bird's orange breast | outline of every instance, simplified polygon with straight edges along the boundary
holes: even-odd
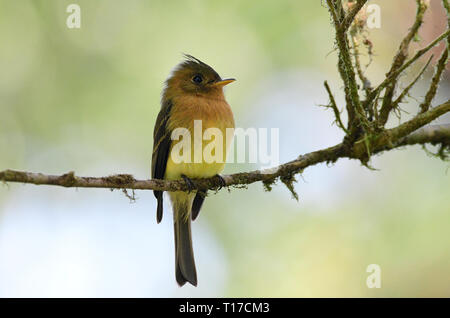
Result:
[[[173,102],[173,106],[168,123],[168,127],[170,131],[178,127],[182,127],[190,129],[193,128],[194,120],[201,120],[203,127],[210,128],[210,127],[225,128],[234,128],[234,118],[230,107],[224,98],[211,98],[200,96],[187,96],[180,98],[174,98]]]
[[[232,141],[234,125],[234,118],[230,107],[224,98],[215,98],[196,96],[185,96],[182,98],[174,98],[171,113],[167,124],[168,130],[172,132],[177,128],[186,128],[190,133],[191,140],[190,155],[190,162],[176,162],[172,157],[172,152],[173,148],[179,141],[174,140],[170,151],[166,169],[166,179],[178,179],[183,174],[189,177],[194,178],[209,177],[219,173],[223,170],[225,164],[227,151]],[[215,132],[220,132],[222,136],[221,140],[215,136],[209,136],[210,140],[204,139],[209,135],[205,131],[214,131],[208,128],[215,128]],[[212,154],[221,159],[212,163],[207,155],[209,149],[214,148]],[[194,121],[201,121],[201,130],[198,129],[199,122],[197,122],[197,129],[194,129]],[[199,163],[198,156],[195,159],[194,155],[200,153],[203,155]]]

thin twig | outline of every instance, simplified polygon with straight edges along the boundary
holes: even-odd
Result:
[[[419,108],[420,108],[419,112],[422,113],[428,110],[432,101],[436,94],[443,71],[444,71],[448,61],[448,57],[450,48],[450,34],[447,38],[447,42],[435,69],[435,72],[433,77],[429,88],[425,96],[424,101],[420,104]],[[448,19],[448,27],[450,30],[450,9],[447,0],[443,0],[443,6],[446,10]]]
[[[423,74],[429,65],[432,59],[433,59],[433,55],[430,57],[425,65],[418,74],[409,85],[405,88],[403,90],[401,93],[392,103],[391,109],[395,110],[398,106],[403,100],[406,95],[408,95],[409,92],[412,87],[413,87]]]
[[[358,0],[351,8],[349,12],[347,14],[343,22],[342,21],[342,26],[341,26],[344,32],[349,29],[350,26],[353,22],[356,16],[362,8],[367,2],[369,0]]]
[[[348,115],[348,122],[349,138],[352,139],[356,136],[357,129],[369,130],[370,126],[363,109],[358,92],[358,87],[349,50],[349,45],[347,37],[346,28],[344,28],[338,19],[333,2],[331,0],[327,0],[327,3],[332,16],[335,28],[335,35],[336,41],[339,51],[339,62],[338,64],[339,72],[344,83],[344,87],[346,99],[346,107]],[[351,17],[353,22],[353,20],[356,14]]]
[[[423,23],[423,18],[426,11],[428,7],[423,0],[416,0],[417,5],[417,9],[414,23],[413,24],[409,31],[403,39],[396,54],[394,58],[390,69],[388,73],[387,72],[387,77],[391,77],[392,79],[396,79],[400,74],[397,70],[401,68],[408,55],[408,51],[410,43],[417,35],[419,29]],[[397,82],[396,80],[391,80],[386,87],[382,104],[379,115],[379,124],[384,125],[387,121],[390,113],[393,108],[392,100],[395,90]]]
[[[367,77],[363,73],[359,57],[360,55],[357,40],[355,36],[351,36],[353,52],[354,52],[354,58],[355,66],[363,88],[366,93],[366,97],[369,96],[371,89],[371,84]]]
[[[347,134],[348,132],[343,123],[340,116],[340,112],[335,101],[335,99],[327,82],[328,81],[324,81],[324,85],[327,92],[329,96],[330,102],[329,107],[331,107],[334,113],[335,117],[335,121],[338,126]]]
[[[450,30],[448,30],[442,34],[425,47],[417,51],[415,55],[411,58],[398,69],[393,73],[385,78],[371,93],[371,100],[383,89],[390,83],[395,80],[397,76],[409,67],[409,66],[415,62],[426,53],[446,37],[450,35]]]
[[[428,110],[432,101],[436,94],[442,74],[445,69],[448,59],[448,47],[445,47],[445,48],[441,56],[435,69],[435,73],[432,79],[432,81],[426,94],[424,100],[419,106],[420,110],[420,114]]]

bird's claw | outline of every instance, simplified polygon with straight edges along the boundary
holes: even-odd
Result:
[[[188,193],[192,192],[195,188],[195,184],[194,183],[190,178],[183,174],[181,176],[182,178],[185,182],[188,188]]]
[[[220,184],[218,190],[219,190],[226,186],[226,182],[224,178],[219,174],[216,174],[215,176],[219,181]]]

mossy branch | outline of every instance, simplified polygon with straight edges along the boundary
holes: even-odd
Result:
[[[430,85],[423,102],[419,106],[421,114],[422,113],[428,110],[432,101],[435,96],[443,73],[447,64],[448,60],[449,53],[450,47],[450,34],[447,37],[446,45],[443,51],[435,69],[435,72]],[[448,0],[443,0],[443,6],[447,13],[448,23],[448,28],[450,29],[450,11]]]
[[[391,83],[396,80],[399,74],[400,74],[408,68],[427,52],[428,52],[441,41],[445,38],[450,35],[450,30],[448,30],[442,34],[425,47],[417,51],[415,55],[406,62],[399,68],[389,75],[387,75],[385,79],[371,92],[371,97],[375,97],[378,92],[385,88]]]
[[[417,8],[415,20],[409,31],[403,39],[394,58],[390,69],[386,76],[391,79],[387,84],[383,99],[382,105],[378,116],[380,125],[384,125],[387,121],[390,114],[394,107],[392,101],[395,91],[398,82],[396,80],[401,73],[398,71],[403,65],[408,56],[408,52],[411,41],[417,37],[420,28],[423,23],[424,15],[428,7],[427,3],[423,0],[416,0]]]
[[[347,31],[353,22],[356,16],[361,10],[363,7],[368,1],[369,0],[357,0],[355,5],[355,1],[349,2],[350,5],[351,3],[350,10],[344,19],[341,26],[344,32]]]
[[[351,57],[347,31],[349,27],[356,15],[367,1],[359,1],[346,17],[341,21],[335,4],[341,5],[340,1],[334,2],[331,0],[327,0],[328,7],[332,18],[335,29],[335,34],[336,44],[338,48],[339,58],[338,69],[344,85],[346,100],[346,106],[348,117],[348,123],[347,130],[349,131],[348,138],[355,139],[358,129],[361,128],[366,131],[370,129],[369,122],[364,113],[364,110],[358,92],[358,85],[356,79],[355,71]]]
[[[403,99],[408,95],[410,90],[417,82],[426,70],[428,67],[433,57],[433,54],[428,60],[424,67],[422,69],[417,75],[410,83],[410,84],[406,86],[400,94],[392,103],[391,109],[393,110],[397,109],[400,103],[402,103]]]
[[[74,188],[98,188],[171,191],[189,191],[188,187],[184,180],[176,180],[172,181],[155,179],[145,180],[138,180],[129,174],[121,174],[102,177],[86,177],[76,176],[73,171],[62,175],[49,175],[45,174],[11,170],[0,171],[0,181],[67,187]],[[321,163],[332,163],[342,158],[359,159],[366,154],[364,148],[358,141],[351,150],[343,143],[324,149],[316,151],[300,156],[296,159],[274,168],[239,173],[222,176],[227,187],[246,185],[261,181],[265,183],[271,184],[279,178],[286,184],[286,180],[293,181],[293,176],[311,166]],[[391,130],[376,136],[376,142],[372,151],[372,155],[388,149],[392,149],[407,145],[420,144],[441,144],[450,145],[450,125],[445,125],[423,128],[409,135],[413,131],[445,113],[450,111],[450,101],[449,101]],[[195,188],[200,190],[218,190],[222,185],[218,178],[193,179]]]
[[[330,101],[331,102],[327,105],[323,105],[332,109],[335,116],[335,121],[339,128],[341,128],[345,133],[349,133],[348,132],[343,123],[341,119],[340,112],[337,106],[334,96],[331,91],[331,90],[327,81],[324,81],[324,86],[328,94]]]

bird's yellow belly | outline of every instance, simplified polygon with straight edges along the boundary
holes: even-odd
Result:
[[[194,141],[194,137],[192,135],[190,153],[190,157],[180,162],[179,152],[173,152],[173,148],[177,141],[174,141],[170,151],[167,163],[165,178],[170,180],[179,179],[184,175],[190,178],[202,178],[211,177],[223,171],[225,165],[227,152],[230,141],[229,139],[228,141],[224,133],[222,142],[214,140],[201,140],[197,137],[197,142]]]
[[[224,167],[224,163],[182,163],[184,164],[175,163],[169,159],[167,163],[166,173],[165,178],[171,180],[180,179],[182,175],[184,175],[190,178],[202,178],[211,177],[222,172]]]

